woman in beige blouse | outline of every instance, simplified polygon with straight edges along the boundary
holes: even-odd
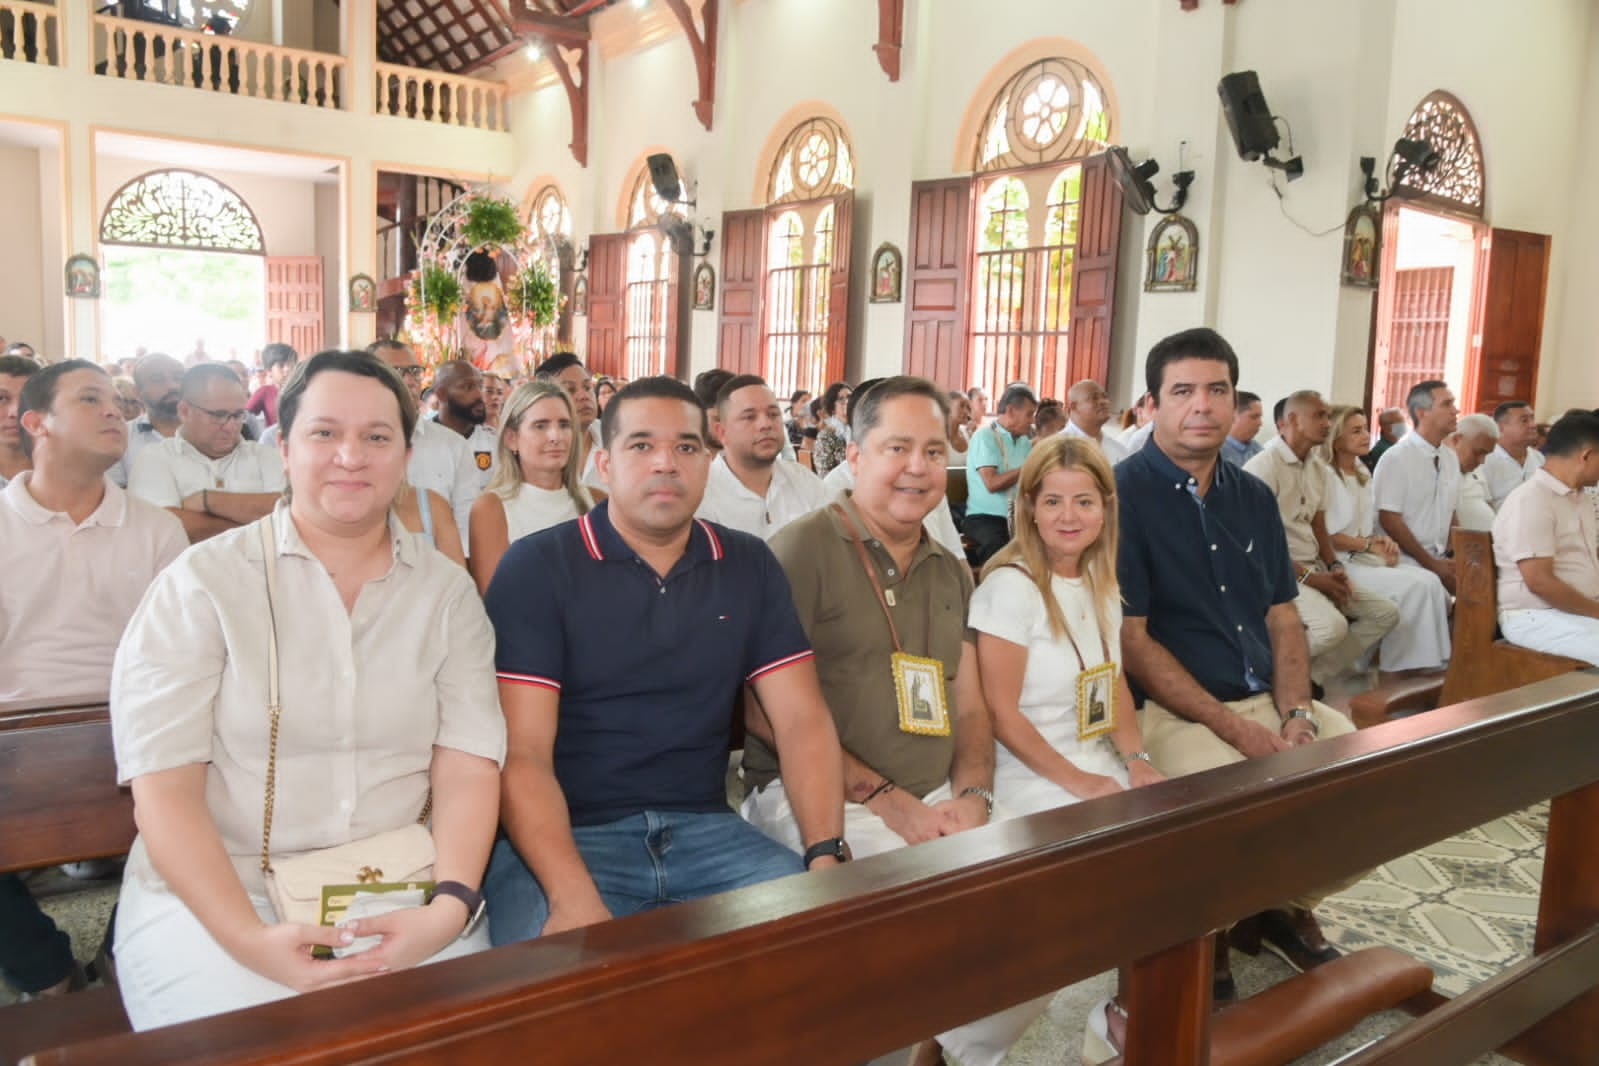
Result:
[[[483,928],[466,937],[468,906],[442,891],[429,902],[337,928],[279,923],[266,893],[260,859],[268,752],[268,637],[274,616],[282,670],[271,855],[274,860],[355,841],[414,823],[430,797],[436,878],[477,890],[496,827],[504,731],[495,691],[492,630],[467,572],[440,554],[423,549],[390,512],[404,475],[417,412],[394,372],[363,353],[325,352],[300,365],[279,398],[281,442],[292,497],[273,512],[276,576],[270,612],[260,531],[254,524],[198,544],[159,575],[130,623],[117,654],[111,686],[111,713],[120,780],[132,785],[138,829],[121,892],[115,946],[122,997],[134,1027],[145,1030],[487,947]],[[313,945],[344,946],[357,936],[381,938],[372,949],[340,959],[313,960]]]

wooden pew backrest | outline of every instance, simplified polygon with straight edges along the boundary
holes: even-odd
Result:
[[[0,873],[127,853],[135,836],[131,792],[117,786],[109,718],[104,708],[32,713],[28,724],[15,720],[0,729]]]

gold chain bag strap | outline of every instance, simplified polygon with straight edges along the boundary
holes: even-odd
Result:
[[[425,824],[431,809],[431,792],[417,823],[330,848],[313,851],[271,862],[270,839],[275,800],[276,760],[281,713],[279,655],[275,621],[276,579],[276,541],[273,518],[270,514],[258,522],[266,578],[269,623],[268,676],[269,754],[267,763],[260,865],[274,910],[281,922],[313,925],[332,924],[356,890],[403,888],[432,888],[435,849],[431,834]]]

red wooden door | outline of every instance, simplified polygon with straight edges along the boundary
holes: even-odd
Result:
[[[718,333],[718,366],[740,374],[761,374],[761,322],[766,212],[760,209],[724,213],[722,223],[722,270]]]
[[[833,244],[829,276],[829,294],[827,306],[827,366],[823,381],[831,382],[845,379],[847,369],[849,308],[851,287],[850,274],[853,192],[845,192],[834,197]]]
[[[265,276],[265,317],[266,335],[268,343],[288,343],[303,359],[322,350],[324,342],[323,264],[320,256],[267,257]]]
[[[627,234],[590,235],[588,242],[588,262],[587,367],[592,374],[625,376],[624,339],[624,311]]]
[[[1498,404],[1512,399],[1534,403],[1541,339],[1551,238],[1547,235],[1493,228],[1486,239],[1487,274],[1479,290],[1473,349],[1467,363],[1461,411],[1490,413]]]
[[[1046,395],[1063,397],[1072,384],[1089,377],[1107,386],[1123,199],[1121,190],[1110,174],[1107,154],[1102,154],[1083,161],[1082,172],[1080,228],[1074,263],[1066,381],[1040,383]]]
[[[966,318],[969,250],[971,241],[972,183],[970,177],[913,183],[908,256],[905,274],[907,312],[904,372],[927,377],[947,389],[965,389],[967,373]]]

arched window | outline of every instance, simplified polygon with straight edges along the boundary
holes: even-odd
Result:
[[[1033,166],[1087,156],[1103,150],[1112,140],[1114,131],[1105,92],[1097,75],[1079,60],[1053,56],[1030,64],[1011,78],[990,105],[973,164],[974,171],[981,172]]]
[[[574,272],[574,257],[571,215],[563,195],[554,184],[541,186],[525,203],[528,224],[540,257],[563,299],[557,318],[556,333],[561,342],[570,342],[572,313],[571,298]]]
[[[1432,171],[1407,170],[1398,185],[1401,197],[1481,219],[1485,210],[1485,175],[1482,149],[1475,125],[1461,101],[1451,94],[1440,90],[1430,94],[1418,105],[1407,123],[1403,136],[1409,139],[1427,141],[1440,156],[1440,164]]]
[[[627,225],[629,229],[656,225],[670,215],[683,216],[682,204],[669,203],[660,196],[651,180],[648,167],[644,166],[640,170],[635,180],[629,203]]]
[[[265,254],[261,229],[251,209],[231,188],[203,174],[184,170],[165,170],[142,175],[123,186],[112,198],[102,218],[100,238],[102,243],[154,247]]]
[[[683,218],[683,205],[665,201],[655,189],[646,164],[637,172],[629,199],[628,220],[629,231],[624,298],[623,373],[628,379],[674,372],[678,293],[680,258],[685,249],[677,248],[672,236],[674,224]]]
[[[761,281],[760,352],[758,370],[777,394],[785,396],[800,388],[819,393],[832,381],[845,376],[845,335],[848,305],[848,241],[856,163],[848,137],[839,123],[825,116],[812,116],[796,124],[781,141],[767,178],[768,206],[765,211],[766,253]],[[732,308],[724,298],[724,322]]]
[[[572,237],[572,227],[571,216],[565,200],[557,187],[553,185],[546,185],[532,198],[528,221],[535,234],[543,238]]]
[[[1103,375],[1090,359],[1071,360],[1073,303],[1082,221],[1085,162],[1102,152],[1115,133],[1103,81],[1084,61],[1058,55],[1030,62],[1006,81],[987,107],[973,161],[976,207],[969,307],[969,360],[963,384],[979,384],[996,396],[1009,381],[1025,380],[1049,396],[1063,396],[1070,377]],[[1119,220],[1120,198],[1098,196],[1091,208],[1117,215],[1107,220],[1095,217],[1094,233],[1115,235]],[[1108,339],[1099,338],[1103,357],[1108,359]],[[1108,269],[1114,274],[1114,248]]]

